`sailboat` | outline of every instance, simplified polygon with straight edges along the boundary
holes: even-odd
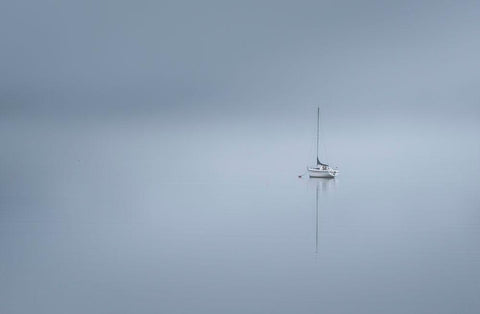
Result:
[[[333,178],[339,174],[339,173],[338,169],[334,169],[327,164],[323,163],[319,160],[319,130],[320,110],[321,109],[317,108],[317,127],[316,150],[316,164],[315,166],[307,167],[308,172],[310,178]]]

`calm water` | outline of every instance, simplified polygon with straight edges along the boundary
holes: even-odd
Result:
[[[298,144],[291,156],[285,156],[288,147],[294,146],[298,138],[283,137],[272,144],[272,132],[253,139],[229,133],[225,137],[209,131],[166,134],[153,123],[138,127],[120,124],[103,127],[40,122],[33,125],[23,120],[2,125],[2,174],[0,207],[0,313],[388,313],[480,313],[480,245],[479,146],[471,129],[440,135],[432,128],[418,135],[393,133],[394,142],[374,133],[346,139],[337,138],[336,156],[343,173],[334,180],[298,179],[308,158],[297,150],[310,140]]]

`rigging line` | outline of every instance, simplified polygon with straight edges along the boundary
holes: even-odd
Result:
[[[309,128],[310,132],[309,139],[310,147],[309,154],[309,158],[311,158],[315,160],[315,165],[316,163],[315,157],[316,145],[315,139],[316,134],[314,132],[316,132],[316,130],[314,131],[314,130]]]
[[[326,145],[326,138],[325,133],[323,127],[322,117],[320,114],[320,109],[318,106],[318,117],[320,132],[322,135],[322,147],[324,155],[325,160],[324,162],[328,164],[329,164],[329,162]]]
[[[318,163],[319,157],[319,134],[320,116],[320,109],[321,108],[317,107],[317,126],[316,149],[316,157]]]

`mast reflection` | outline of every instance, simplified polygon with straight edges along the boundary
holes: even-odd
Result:
[[[311,178],[308,180],[314,182],[315,186],[315,201],[316,199],[315,206],[315,253],[318,253],[319,237],[319,200],[320,194],[325,195],[329,192],[335,190],[335,179],[319,178]]]

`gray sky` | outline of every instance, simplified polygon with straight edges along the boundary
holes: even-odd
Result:
[[[131,114],[178,112],[190,111],[195,118],[220,114],[267,112],[276,109],[288,116],[292,109],[319,105],[331,107],[335,117],[358,116],[363,113],[385,116],[419,114],[429,116],[438,114],[479,116],[478,93],[480,62],[480,6],[477,1],[237,1],[121,1],[3,1],[0,5],[0,34],[2,41],[0,56],[0,108],[4,114],[40,111],[48,114],[84,111],[127,112]]]
[[[194,176],[210,177],[225,165],[237,164],[239,174],[264,172],[277,173],[279,168],[289,175],[302,169],[313,156],[316,105],[322,107],[321,158],[354,169],[359,162],[378,164],[381,159],[391,166],[407,159],[434,167],[450,160],[459,161],[458,151],[470,158],[465,167],[474,168],[480,153],[477,137],[480,114],[478,86],[480,82],[480,5],[474,1],[332,1],[318,2],[244,1],[240,2],[210,1],[11,1],[0,4],[0,29],[2,41],[0,64],[0,110],[4,125],[4,141],[12,153],[10,162],[17,164],[20,157],[33,162],[52,160],[51,150],[74,146],[77,153],[86,152],[86,156],[115,144],[117,151],[138,151],[135,156],[150,156],[153,165],[164,163],[163,175],[177,176],[179,166],[194,160],[202,165],[202,173]],[[99,139],[105,143],[94,149],[91,143]],[[123,154],[117,152],[111,162]]]
[[[480,215],[479,211],[480,135],[480,1],[248,1],[1,0],[0,9],[0,313],[346,313],[479,313]],[[298,178],[315,159],[316,105],[322,106],[321,160],[339,168],[342,175],[320,188],[319,209],[316,213],[316,181]],[[315,238],[320,242],[315,254]]]
[[[267,162],[275,160],[270,169],[273,174],[280,165],[290,173],[302,167],[313,155],[315,108],[319,104],[322,109],[322,144],[330,148],[330,153],[322,151],[322,158],[354,167],[360,161],[377,163],[388,156],[400,161],[410,154],[415,163],[428,160],[433,156],[443,156],[442,162],[460,159],[453,155],[447,157],[446,150],[459,151],[475,159],[480,152],[477,139],[480,114],[478,86],[480,82],[480,5],[475,1],[302,1],[240,1],[10,1],[0,4],[0,29],[2,41],[0,64],[0,118],[4,118],[5,143],[19,148],[18,155],[12,153],[14,164],[20,156],[28,158],[22,146],[32,142],[31,150],[46,149],[45,161],[49,159],[50,146],[59,149],[71,141],[89,153],[93,138],[116,139],[120,150],[138,146],[143,135],[149,138],[140,148],[151,147],[152,151],[138,153],[167,159],[176,165],[190,162],[193,155],[204,167],[205,176],[210,176],[223,164],[236,163],[244,167],[238,171],[263,171]],[[38,123],[29,117],[44,119]],[[40,148],[35,144],[49,141]]]

